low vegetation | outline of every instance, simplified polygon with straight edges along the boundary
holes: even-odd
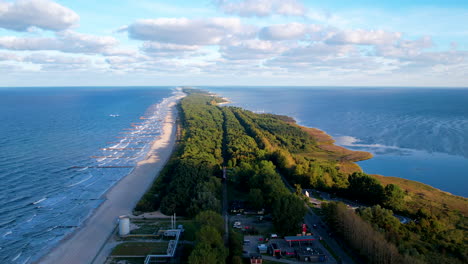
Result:
[[[168,246],[168,242],[126,242],[118,245],[112,250],[111,256],[145,256],[149,254],[165,254]]]

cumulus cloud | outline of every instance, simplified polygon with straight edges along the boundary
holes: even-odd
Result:
[[[395,43],[390,43],[387,45],[381,45],[376,47],[376,54],[379,56],[390,57],[394,58],[407,59],[414,57],[421,54],[423,50],[429,48],[433,46],[432,40],[429,36],[425,36],[415,40],[401,40]]]
[[[176,18],[160,18],[158,19],[150,19],[140,20],[121,30],[128,31],[129,37],[133,39],[159,42],[164,43],[170,43],[182,45],[210,45],[219,44],[222,40],[232,38],[242,38],[254,35],[256,30],[252,27],[243,25],[239,19],[235,18],[216,18],[198,19]]]
[[[272,59],[267,61],[265,65],[289,69],[300,69],[304,70],[309,69],[312,67],[324,67],[330,64],[331,61],[342,61],[346,60],[348,63],[351,59],[349,58],[356,58],[358,54],[356,48],[351,45],[328,45],[319,41],[318,43],[314,43],[304,46],[299,46],[286,51]]]
[[[326,42],[330,44],[346,44],[369,45],[388,45],[392,44],[401,39],[402,34],[398,32],[389,32],[382,30],[369,30],[371,31],[357,29],[359,30],[356,30],[339,31],[335,33],[332,32],[328,38],[327,38]]]
[[[234,60],[255,60],[269,58],[273,56],[281,53],[288,49],[286,46],[276,43],[270,41],[256,40],[247,40],[232,45],[226,46],[222,46],[220,49],[221,54],[225,59]]]
[[[54,50],[71,53],[90,53],[88,54],[104,52],[118,44],[117,40],[112,37],[83,34],[71,31],[57,32],[57,38],[47,37],[34,38],[26,37],[20,37],[10,36],[0,37],[0,48],[12,50]]]
[[[35,65],[38,70],[47,71],[51,70],[56,71],[69,71],[80,70],[84,69],[95,68],[93,60],[88,57],[82,56],[75,56],[56,54],[49,54],[42,52],[37,52],[30,54],[25,55],[21,55],[10,53],[0,52],[0,61],[21,62],[21,65]]]
[[[22,59],[21,57],[16,54],[9,52],[0,52],[0,61],[21,61]]]
[[[87,34],[83,34],[71,31],[66,31],[64,32],[58,33],[59,40],[62,41],[63,45],[61,50],[66,52],[87,53],[98,53],[103,52],[112,47],[117,46],[118,42],[115,38],[108,36],[98,36]]]
[[[317,39],[322,29],[322,27],[318,25],[305,24],[301,23],[293,22],[294,23],[271,25],[272,26],[263,27],[259,32],[259,38],[266,40],[297,40],[302,39],[309,36],[309,39]]]
[[[195,51],[199,49],[201,47],[194,45],[181,45],[165,43],[153,42],[145,42],[143,45],[142,50],[146,52],[152,53],[161,52],[178,52],[191,51]]]
[[[356,48],[351,45],[339,45],[341,46],[328,45],[324,43],[318,42],[320,43],[313,43],[306,46],[301,46],[290,50],[282,54],[282,56],[296,61],[300,60],[305,61],[303,60],[325,59],[331,57],[342,57],[347,56],[355,52],[356,52]]]
[[[30,62],[36,64],[52,64],[79,65],[88,64],[92,62],[89,58],[79,57],[66,56],[58,55],[51,55],[40,53],[37,53],[26,56],[23,57],[23,61],[28,62]]]
[[[302,16],[306,14],[307,10],[301,3],[296,0],[229,0],[218,0],[213,2],[218,6],[219,10],[220,9],[226,13],[231,14],[235,14],[241,16],[247,17],[254,16],[259,16],[259,17],[272,15],[277,14],[289,16]]]
[[[11,30],[18,31],[26,31],[33,27],[35,27],[47,30],[58,31],[65,30],[78,23],[79,17],[74,11],[56,3],[48,0],[19,0],[13,3],[2,1],[0,1],[0,27]]]
[[[201,47],[196,45],[183,45],[167,43],[152,42],[146,41],[141,48],[141,51],[146,55],[153,57],[163,57],[175,59],[176,58],[185,58],[192,57],[201,56],[205,55],[205,52],[201,51]]]

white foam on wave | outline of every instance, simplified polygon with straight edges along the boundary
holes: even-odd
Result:
[[[25,221],[26,222],[31,222],[37,215],[38,214],[34,214],[31,218]]]
[[[22,252],[19,253],[19,254],[12,259],[12,261],[16,261],[22,254]]]
[[[50,228],[49,228],[45,231],[48,232],[49,232],[53,230],[59,226],[55,226]]]
[[[46,197],[45,197],[41,199],[32,203],[34,205],[38,204],[46,200],[48,198]]]
[[[356,138],[351,136],[339,136],[334,138],[336,143],[336,144],[344,146],[352,146],[354,143],[359,142],[359,139]]]
[[[340,136],[334,138],[337,145],[347,147],[351,149],[370,152],[376,155],[388,155],[386,154],[403,156],[411,155],[415,155],[421,151],[414,149],[406,148],[395,146],[379,144],[362,144],[360,139],[350,136]]]
[[[88,175],[90,176],[86,178],[73,184],[72,184],[65,187],[72,187],[80,184],[88,180],[94,176],[91,174]]]
[[[21,263],[24,264],[28,263],[28,261],[32,258],[30,257],[29,257],[24,261]]]
[[[11,229],[10,231],[8,231],[5,233],[4,233],[2,237],[5,237],[12,234],[12,233]]]
[[[355,147],[373,148],[384,149],[389,149],[400,150],[404,148],[402,148],[395,146],[391,146],[379,144],[359,144],[357,143],[362,141],[360,139],[350,136],[340,136],[334,138],[336,143],[337,144],[342,146]]]

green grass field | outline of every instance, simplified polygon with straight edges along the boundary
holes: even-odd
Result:
[[[112,251],[111,256],[145,256],[149,254],[165,254],[167,249],[168,243],[166,242],[125,242],[116,246]]]

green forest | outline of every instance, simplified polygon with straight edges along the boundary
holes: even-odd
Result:
[[[325,143],[306,128],[300,127],[289,117],[267,114],[258,114],[236,107],[218,105],[222,99],[200,90],[187,88],[183,91],[188,94],[178,105],[180,126],[177,146],[170,160],[150,189],[137,204],[135,211],[140,212],[159,210],[168,215],[175,213],[181,216],[194,217],[207,211],[220,213],[221,209],[221,182],[222,168],[227,166],[229,183],[237,190],[248,195],[251,206],[256,209],[263,208],[272,214],[275,229],[280,233],[286,234],[297,231],[306,211],[303,198],[287,189],[283,180],[300,188],[321,190],[368,205],[355,211],[347,209],[343,204],[329,203],[323,209],[329,224],[346,243],[349,247],[354,249],[369,263],[426,263],[466,263],[468,259],[467,244],[468,224],[465,217],[467,201],[452,197],[444,198],[457,203],[442,203],[436,191],[434,197],[422,196],[405,184],[396,181],[383,183],[380,178],[363,173],[352,161],[352,151],[336,150],[330,142]],[[221,232],[211,228],[203,228],[198,243],[219,247],[219,241],[208,239],[210,233]],[[202,263],[205,246],[196,246],[190,263]],[[412,219],[410,223],[402,224],[394,216],[394,212]],[[374,247],[362,244],[364,234],[371,236]],[[232,255],[220,249],[218,255],[210,257],[218,260]]]

